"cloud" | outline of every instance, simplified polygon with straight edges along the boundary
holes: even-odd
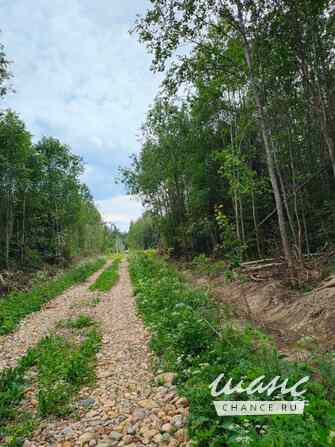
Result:
[[[16,93],[7,97],[3,105],[14,109],[19,113],[37,140],[43,135],[53,136],[70,145],[75,153],[82,156],[86,164],[90,166],[84,177],[95,199],[99,201],[124,194],[124,187],[115,184],[118,166],[128,164],[130,154],[140,149],[137,139],[138,131],[145,118],[146,111],[157,92],[162,78],[150,72],[151,57],[137,41],[136,36],[130,36],[128,32],[136,18],[136,14],[145,11],[150,4],[150,0],[126,0],[110,2],[110,0],[53,0],[34,0],[34,7],[26,0],[6,0],[0,2],[0,13],[6,20],[2,25],[1,39],[8,57],[12,61],[13,83]]]
[[[124,187],[118,180],[119,176],[118,165],[116,164],[109,166],[107,162],[106,165],[104,165],[97,163],[97,165],[93,159],[92,163],[85,164],[85,169],[81,179],[85,184],[90,185],[90,189],[95,192],[94,193],[96,200],[104,200],[110,198],[114,196],[125,194]]]
[[[142,215],[144,208],[139,200],[136,196],[126,195],[120,195],[109,199],[97,201],[97,205],[103,217],[104,221],[113,223],[119,227],[123,231],[127,231],[129,227],[130,222],[138,219]]]

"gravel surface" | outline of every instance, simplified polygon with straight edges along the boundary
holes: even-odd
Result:
[[[188,445],[185,427],[189,409],[187,401],[177,395],[175,387],[172,383],[174,377],[172,373],[161,374],[158,378],[154,376],[151,367],[151,355],[147,343],[149,336],[141,321],[136,315],[135,305],[126,261],[120,265],[120,279],[110,292],[98,294],[88,291],[88,285],[93,282],[97,275],[93,276],[87,284],[75,287],[50,303],[51,307],[36,314],[26,321],[16,335],[12,335],[12,347],[16,340],[28,340],[21,343],[21,350],[16,350],[16,355],[43,336],[58,320],[84,312],[91,315],[100,325],[103,336],[102,348],[97,357],[97,381],[93,388],[82,388],[76,402],[79,418],[55,418],[44,421],[31,439],[25,441],[24,447],[51,446],[59,447],[94,446],[102,447],[123,446],[135,447],[146,446],[165,446],[172,447]],[[90,297],[99,297],[101,301],[96,307],[85,306],[82,301]],[[32,331],[36,333],[24,338],[23,332]]]

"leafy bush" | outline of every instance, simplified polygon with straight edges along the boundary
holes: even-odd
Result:
[[[59,295],[67,289],[77,283],[84,281],[96,271],[100,269],[106,262],[104,258],[99,258],[98,260],[87,262],[72,269],[59,277],[48,282],[42,285],[33,287],[31,291],[27,292],[19,292],[13,293],[1,300],[0,305],[0,335],[8,333],[14,330],[20,321],[29,314],[40,310],[42,306],[52,299]]]
[[[312,367],[302,363],[291,363],[282,359],[270,340],[263,333],[251,328],[240,330],[231,327],[228,320],[222,325],[217,307],[205,292],[194,290],[185,284],[172,267],[152,256],[138,253],[130,258],[130,273],[135,289],[138,308],[145,322],[152,330],[151,346],[159,356],[161,367],[178,373],[178,390],[190,401],[189,433],[195,446],[202,447],[242,446],[261,447],[299,447],[308,446],[319,447],[335,445],[329,436],[335,425],[334,394],[331,390],[335,382],[334,368],[331,363],[316,359]],[[231,417],[219,418],[216,414],[208,386],[222,373],[236,383],[243,379],[246,385],[263,374],[268,380],[276,376],[288,377],[292,385],[305,375],[320,378],[306,384],[308,403],[303,416],[275,416]],[[268,396],[260,395],[256,399],[271,400]],[[239,396],[231,395],[228,400],[240,400]],[[243,396],[243,399],[254,399],[254,396]],[[278,394],[271,399],[279,399]]]

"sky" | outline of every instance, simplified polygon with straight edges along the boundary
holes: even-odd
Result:
[[[142,206],[135,198],[127,196],[123,185],[115,183],[119,166],[129,166],[129,155],[141,149],[138,140],[139,130],[149,107],[158,91],[161,80],[159,76],[150,71],[151,57],[143,45],[139,44],[135,35],[129,36],[129,30],[133,25],[137,14],[143,13],[150,5],[149,0],[86,0],[0,0],[0,12],[2,19],[0,41],[4,44],[7,57],[11,62],[12,84],[16,92],[6,97],[1,108],[11,108],[18,113],[36,140],[43,136],[52,136],[71,146],[72,150],[83,158],[85,165],[83,180],[88,186],[105,221],[113,221],[121,230],[126,230],[131,220],[138,218],[142,212]]]

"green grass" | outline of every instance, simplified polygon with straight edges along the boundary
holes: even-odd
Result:
[[[73,285],[84,281],[95,272],[101,268],[106,263],[105,259],[101,258],[100,259],[82,264],[74,268],[57,278],[43,284],[34,287],[28,292],[19,292],[13,293],[1,299],[0,304],[0,335],[8,333],[14,330],[22,319],[29,314],[34,312],[40,310],[43,305],[60,294]]]
[[[91,299],[87,302],[87,305],[90,307],[95,307],[99,304],[100,304],[101,301],[100,298],[96,298],[98,297]]]
[[[60,327],[64,327],[72,329],[81,329],[89,327],[95,325],[95,322],[90,316],[82,314],[78,318],[74,319],[70,319],[63,321],[62,321],[57,325]]]
[[[282,358],[271,340],[261,332],[251,328],[237,330],[230,324],[228,315],[224,316],[224,322],[216,304],[206,292],[196,290],[185,283],[173,268],[152,255],[138,254],[130,258],[130,272],[135,290],[138,309],[146,325],[152,330],[151,347],[158,355],[160,369],[177,372],[177,384],[179,393],[190,401],[190,413],[188,428],[194,447],[235,447],[239,446],[262,447],[319,447],[335,445],[335,438],[331,439],[330,433],[335,431],[335,374],[333,358],[315,358],[312,365],[289,362]],[[217,417],[208,386],[222,373],[236,383],[243,379],[246,385],[263,374],[268,382],[277,375],[289,379],[289,385],[295,383],[304,376],[308,375],[312,378],[306,385],[307,392],[305,397],[309,402],[303,415],[288,416],[284,415],[274,416]],[[244,394],[227,396],[227,400],[271,400],[281,396],[268,397],[264,395],[250,396]],[[286,396],[282,400],[290,399]]]
[[[83,342],[76,342],[75,335],[68,337],[53,335],[41,340],[38,345],[28,351],[15,369],[4,370],[0,375],[0,444],[2,439],[7,438],[6,445],[12,447],[21,445],[43,418],[52,415],[61,417],[70,414],[72,410],[71,403],[74,396],[81,386],[93,384],[95,380],[95,365],[96,353],[100,347],[101,337],[95,328],[87,328]],[[36,414],[32,415],[20,409],[20,403],[24,396],[24,391],[32,385],[32,380],[34,381],[37,392],[36,396],[38,403]],[[35,379],[30,379],[27,373],[31,369],[36,372]]]
[[[114,286],[118,280],[119,276],[119,265],[122,259],[122,256],[115,256],[113,261],[111,265],[99,276],[95,283],[90,286],[90,291],[97,291],[106,292],[110,290]]]
[[[93,383],[95,377],[94,370],[92,366],[92,358],[94,358],[100,342],[100,338],[96,331],[93,329],[88,333],[84,342],[78,346],[73,345],[70,340],[63,337],[54,336],[46,339],[39,346],[37,351],[32,353],[32,360],[28,366],[36,366],[38,370],[38,408],[40,416],[47,416],[51,414],[62,416],[70,413],[70,405],[71,399],[75,392],[83,385]]]

